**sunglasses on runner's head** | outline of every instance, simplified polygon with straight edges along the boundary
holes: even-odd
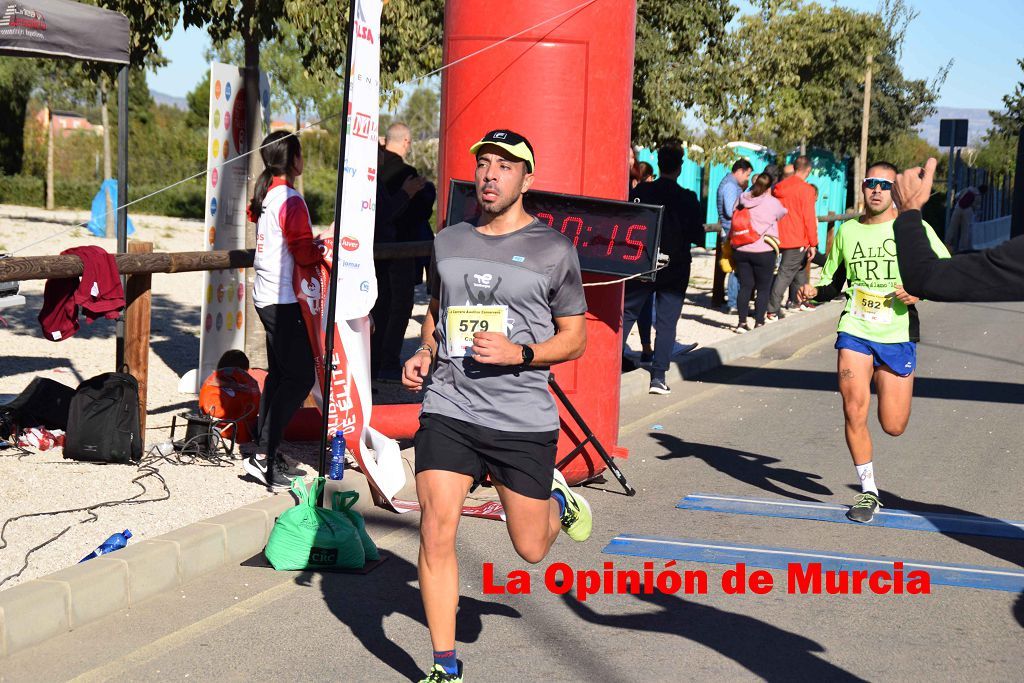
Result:
[[[878,188],[884,191],[890,191],[893,186],[893,181],[881,178],[869,177],[871,178],[865,178],[862,183],[862,187],[871,190]]]

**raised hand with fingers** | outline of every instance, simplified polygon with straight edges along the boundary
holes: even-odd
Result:
[[[895,202],[898,206],[900,211],[921,210],[931,196],[934,177],[938,161],[934,158],[928,158],[923,168],[913,167],[897,175],[893,192]]]

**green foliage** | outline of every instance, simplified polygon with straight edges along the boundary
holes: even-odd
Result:
[[[1013,92],[1003,96],[1004,109],[999,111],[990,111],[993,125],[988,131],[973,161],[974,166],[986,169],[996,174],[1013,174],[1016,169],[1016,156],[1019,136],[1024,128],[1024,80],[1017,83]],[[1024,59],[1018,59],[1017,63],[1024,71]]]
[[[859,152],[866,56],[873,55],[870,139],[874,145],[885,145],[902,137],[930,113],[947,69],[940,69],[933,82],[905,79],[898,64],[906,28],[916,14],[901,0],[884,0],[877,13],[865,13],[838,6],[825,7],[799,0],[763,0],[759,13],[742,17],[737,31],[729,38],[730,64],[715,66],[715,82],[721,94],[719,100],[703,110],[709,120],[717,124],[722,139],[754,139],[781,151],[792,149],[804,141],[810,146],[826,148],[839,157]]]
[[[939,161],[940,167],[937,173],[937,177],[944,179],[946,172],[946,156],[918,135],[916,131],[905,131],[883,142],[873,138],[869,142],[867,159],[869,164],[875,161],[888,161],[900,169],[923,165],[924,161],[929,157],[936,157]]]
[[[34,63],[30,60],[10,57],[0,57],[0,174],[16,174],[22,171],[24,144],[24,123],[30,93],[34,85],[35,77]]]
[[[1001,135],[990,131],[977,151],[972,161],[972,166],[985,169],[995,174],[1014,174],[1016,169],[1016,157],[1019,138],[1015,135]]]
[[[1024,80],[1017,83],[1013,92],[1003,96],[1004,109],[1000,111],[989,111],[992,118],[993,127],[991,133],[1001,136],[1017,136],[1024,127]],[[1018,59],[1017,63],[1024,72],[1024,59]]]
[[[632,139],[642,144],[656,143],[666,138],[684,136],[682,121],[684,111],[694,106],[713,109],[727,83],[717,79],[731,70],[727,51],[727,27],[737,10],[728,0],[638,0],[635,56],[634,61]]]
[[[210,69],[207,69],[203,79],[186,96],[188,107],[186,125],[191,128],[200,129],[208,129],[209,121],[210,84]]]
[[[42,207],[45,203],[45,188],[43,179],[24,175],[6,176],[0,175],[0,203]],[[59,180],[55,182],[54,193],[55,207],[60,208],[88,209],[99,188],[98,184],[74,180]]]

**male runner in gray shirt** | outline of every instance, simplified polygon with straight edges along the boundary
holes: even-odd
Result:
[[[518,554],[531,564],[542,561],[562,528],[577,542],[589,538],[593,520],[587,500],[571,491],[554,467],[559,430],[558,410],[547,387],[548,366],[580,357],[586,346],[585,302],[578,258],[570,241],[524,211],[522,197],[534,181],[534,154],[527,139],[509,130],[494,130],[469,149],[476,155],[475,190],[482,213],[476,224],[462,223],[445,228],[435,238],[430,280],[431,300],[421,333],[423,344],[404,366],[403,383],[412,390],[426,389],[419,430],[415,436],[417,493],[422,511],[419,580],[434,652],[434,662],[427,683],[462,682],[462,666],[455,659],[455,619],[459,594],[455,539],[463,504],[473,484],[489,474],[504,507],[508,532]]]

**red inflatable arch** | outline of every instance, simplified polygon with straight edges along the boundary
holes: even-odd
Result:
[[[439,216],[445,215],[449,178],[473,180],[474,160],[467,149],[487,131],[494,128],[511,128],[529,137],[538,158],[536,189],[621,200],[628,196],[627,149],[630,137],[636,7],[634,0],[597,0],[569,13],[581,0],[519,0],[506,3],[450,2],[446,4],[444,63],[449,64],[490,46],[494,46],[445,70],[442,83]],[[618,458],[628,454],[617,445],[620,395],[622,284],[587,288],[588,349],[582,358],[553,368],[557,381],[607,450]],[[418,405],[373,407],[372,425],[394,438],[410,438],[417,425]],[[600,457],[589,446],[562,470],[570,484],[590,479],[606,468]],[[582,439],[581,432],[563,409],[559,458],[569,453]],[[541,25],[495,46],[497,42],[537,24]],[[585,283],[609,278],[584,274]]]

